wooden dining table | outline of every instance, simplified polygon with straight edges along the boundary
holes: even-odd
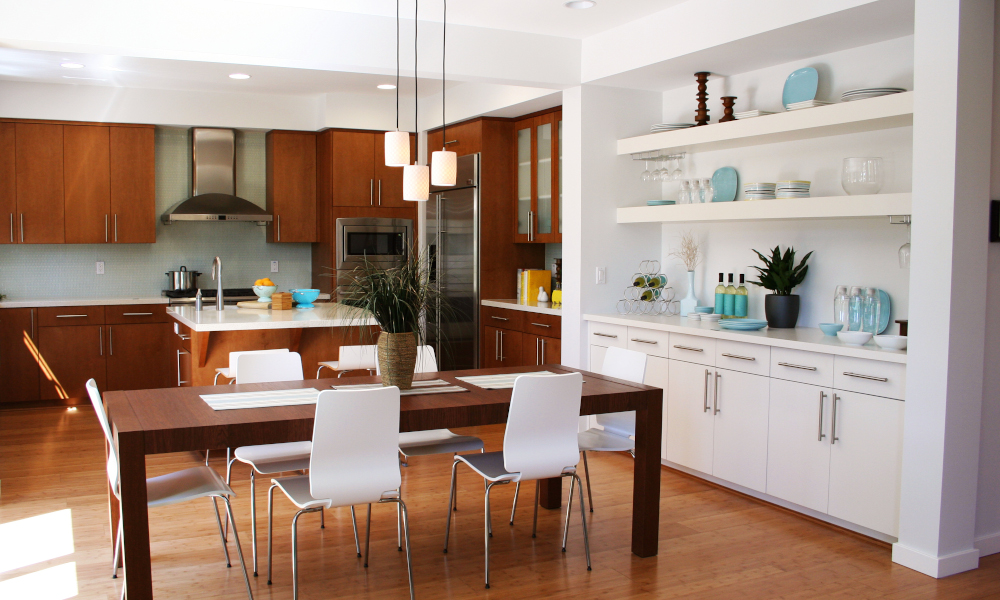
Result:
[[[308,440],[312,437],[315,404],[214,411],[200,396],[206,394],[310,388],[322,390],[335,386],[380,382],[377,376],[221,386],[189,387],[109,392],[103,395],[119,453],[123,560],[126,593],[129,600],[145,600],[153,597],[146,487],[146,455]],[[467,392],[404,395],[400,402],[400,432],[506,423],[512,390],[508,389],[484,389],[455,378],[466,376],[545,371],[554,373],[581,372],[584,378],[580,415],[587,415],[636,410],[635,461],[634,465],[631,550],[638,557],[656,556],[658,548],[662,390],[560,365],[545,365],[443,372],[416,375],[417,380],[439,379],[466,388]],[[542,481],[540,503],[544,508],[560,508],[562,484],[561,477]],[[112,532],[116,530],[119,513],[116,495],[109,493]]]

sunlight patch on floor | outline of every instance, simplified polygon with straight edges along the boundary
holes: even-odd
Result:
[[[53,567],[34,572],[0,582],[0,598],[11,599],[56,600],[64,600],[78,595],[76,563],[70,562]]]
[[[65,509],[10,522],[0,525],[0,540],[4,540],[0,547],[0,573],[72,554],[74,550],[71,509]],[[19,596],[6,596],[0,592],[0,598],[15,598]]]

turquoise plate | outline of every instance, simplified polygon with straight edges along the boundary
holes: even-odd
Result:
[[[886,330],[890,322],[891,302],[889,295],[883,290],[879,288],[880,304],[880,314],[879,335]]]
[[[731,167],[722,167],[714,172],[712,179],[712,184],[714,191],[713,202],[729,202],[734,201],[738,190],[738,175],[735,169]]]
[[[782,97],[782,103],[786,107],[791,104],[815,99],[818,86],[818,73],[816,69],[811,67],[794,70],[788,77],[784,85]]]

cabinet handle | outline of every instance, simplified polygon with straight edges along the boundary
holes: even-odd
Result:
[[[279,242],[281,241],[280,230],[280,215],[281,214],[277,215],[276,226],[276,233],[277,239],[275,240]]]
[[[111,326],[108,327],[109,333],[109,355],[113,357],[113,330]]]
[[[30,319],[31,317],[30,326],[31,326],[30,333],[30,337],[32,341],[35,341],[35,326],[34,324],[35,310],[33,307],[30,311]]]
[[[539,354],[540,338],[536,338],[536,366],[540,365]]]
[[[450,140],[452,141],[448,141],[444,142],[444,145],[454,144],[459,142],[459,140]]]
[[[13,213],[10,213],[10,243],[14,243],[15,242],[14,238]]]
[[[889,380],[886,378],[860,374],[849,372],[844,372],[843,375],[856,378],[880,382],[886,382]]]
[[[56,315],[56,318],[76,318],[87,317],[90,315],[84,314],[68,314],[66,315]]]
[[[838,395],[834,393],[833,396],[831,434],[831,445],[840,439],[836,435],[837,414],[837,404],[840,399]]]
[[[700,348],[689,347],[685,346],[678,345],[674,345],[674,348],[690,351],[697,352],[704,352],[704,350]]]
[[[823,432],[823,416],[824,400],[826,396],[825,392],[820,391],[819,398],[819,412],[818,435],[818,440],[820,443],[825,436]]]
[[[597,332],[596,331],[593,335],[602,337],[611,338],[617,339],[617,335],[606,334]]]
[[[539,338],[541,343],[541,347],[540,360],[539,365],[545,364],[546,339],[542,338]]]
[[[722,353],[722,356],[730,358],[748,361],[754,361],[757,359],[754,357],[748,357],[737,355],[726,353]]]
[[[529,229],[528,236],[529,242],[534,241],[534,212],[529,210],[528,216],[529,222]]]
[[[381,206],[381,180],[379,180],[378,185],[378,206]]]
[[[20,213],[20,239],[21,243],[24,243],[24,226],[23,213]]]
[[[499,347],[500,331],[496,329],[495,334],[495,358],[499,363],[500,359],[500,354]]]
[[[181,376],[181,354],[189,354],[188,352],[181,350],[177,350],[177,365],[178,383],[178,387],[182,387],[182,384],[189,383],[189,381],[182,381]]]
[[[629,341],[640,343],[648,344],[653,345],[657,345],[658,343],[657,341],[653,341],[636,338],[633,338]]]
[[[108,243],[109,239],[109,217],[106,213],[105,218],[105,243]]]
[[[123,316],[150,316],[154,313],[150,312],[130,312],[126,313],[123,313]]]
[[[503,348],[503,340],[504,334],[502,330],[498,330],[499,335],[500,347],[500,361],[502,362],[504,361]]]
[[[491,318],[497,320],[503,321],[507,321],[510,319],[491,315]]]
[[[710,408],[708,402],[708,383],[710,372],[707,368],[705,371],[704,391],[703,412],[708,412]]]
[[[374,207],[374,179],[370,179],[370,205]]]
[[[817,371],[817,367],[804,366],[783,362],[779,362],[778,365],[781,366],[798,369],[803,370],[813,371]]]
[[[535,326],[547,328],[551,328],[551,325],[532,322],[530,324]]]
[[[719,383],[722,375],[718,372],[715,373],[714,398],[714,410],[713,414],[716,415],[720,413],[721,411],[718,406],[719,387]]]
[[[118,242],[118,217],[116,213],[114,216],[114,242]]]
[[[190,339],[190,336],[186,336],[182,334],[178,334],[179,338],[185,341]]]
[[[99,350],[100,356],[103,356],[103,327],[99,327]]]

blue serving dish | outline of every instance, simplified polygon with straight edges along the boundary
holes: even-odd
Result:
[[[712,179],[712,186],[714,191],[712,202],[730,202],[735,200],[738,189],[738,175],[735,169],[731,167],[722,167],[714,172]]]
[[[710,314],[714,312],[714,307],[710,306],[695,306],[695,312],[703,314]]]
[[[834,336],[843,328],[843,324],[839,323],[820,323],[819,327],[825,335],[830,336]]]
[[[787,78],[783,89],[782,100],[783,106],[787,108],[791,104],[815,99],[818,87],[818,73],[816,69],[811,67],[794,70]]]
[[[317,299],[320,293],[320,289],[296,289],[291,290],[293,301],[297,304],[298,308],[311,308],[315,307],[312,303]]]

